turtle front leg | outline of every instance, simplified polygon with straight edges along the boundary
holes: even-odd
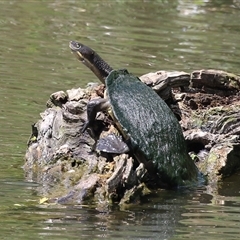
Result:
[[[97,99],[93,99],[88,102],[87,107],[87,120],[83,127],[81,131],[82,133],[88,128],[92,126],[93,126],[94,121],[98,112],[107,110],[110,106],[108,99],[103,98],[99,98]]]

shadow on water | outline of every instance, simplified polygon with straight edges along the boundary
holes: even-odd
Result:
[[[240,231],[240,217],[238,175],[228,179],[220,186],[184,191],[169,191],[159,192],[155,198],[139,206],[132,206],[128,210],[89,208],[85,206],[51,206],[39,205],[38,184],[25,182],[22,168],[27,140],[33,123],[39,118],[39,113],[45,109],[45,103],[51,93],[76,87],[84,87],[87,82],[99,81],[71,55],[68,46],[68,42],[75,39],[93,47],[108,62],[115,68],[125,68],[137,75],[159,70],[179,70],[188,71],[205,68],[213,68],[239,73],[239,47],[240,29],[239,14],[240,6],[239,1],[218,0],[198,1],[179,0],[167,1],[74,1],[52,0],[50,1],[0,1],[0,92],[2,101],[0,107],[0,219],[1,239],[85,239],[89,238],[130,239],[238,239]]]

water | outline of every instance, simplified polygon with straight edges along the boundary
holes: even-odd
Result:
[[[38,204],[39,198],[37,190],[39,186],[35,183],[26,182],[21,167],[24,162],[24,157],[31,124],[39,119],[39,113],[45,110],[45,103],[51,93],[76,87],[84,87],[88,81],[98,81],[94,75],[71,55],[68,45],[69,40],[78,40],[95,49],[113,68],[125,68],[137,75],[159,70],[178,70],[189,71],[205,68],[215,68],[239,74],[240,2],[227,0],[191,1],[184,0],[134,1],[69,1],[58,0],[52,1],[0,1],[0,95],[2,100],[0,106],[0,239],[90,239],[166,239],[238,239],[240,231],[240,196],[238,183],[239,175],[231,177],[213,191],[210,187],[186,191],[175,191],[159,192],[156,197],[139,206],[133,206],[128,209],[97,209],[86,206],[46,206]]]

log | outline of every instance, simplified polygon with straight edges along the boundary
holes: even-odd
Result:
[[[28,147],[26,152],[24,168],[27,180],[38,182],[43,186],[39,188],[39,194],[49,198],[49,203],[53,201],[62,204],[74,204],[95,203],[107,206],[116,203],[122,205],[139,202],[147,196],[151,196],[156,187],[151,181],[151,177],[143,164],[136,163],[135,159],[129,154],[122,154],[118,155],[110,154],[105,155],[95,150],[96,140],[108,132],[108,126],[113,124],[106,114],[102,113],[97,116],[94,132],[88,130],[82,134],[81,130],[87,118],[86,109],[87,102],[93,97],[104,97],[104,85],[90,84],[86,89],[72,89],[65,92],[61,91],[52,94],[47,102],[47,109],[40,114],[41,118],[32,127],[32,132],[28,142]],[[240,76],[222,71],[209,69],[211,70],[198,70],[190,73],[171,71],[173,72],[159,71],[144,75],[139,78],[155,91],[163,98],[178,118],[182,127],[190,155],[202,173],[207,176],[208,184],[215,184],[236,172],[240,167],[240,143],[239,139],[240,127],[239,115],[240,105],[239,98]],[[157,187],[164,187],[164,182]]]

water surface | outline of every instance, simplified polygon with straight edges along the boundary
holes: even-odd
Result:
[[[38,184],[26,182],[22,168],[27,141],[31,130],[31,125],[39,119],[39,113],[44,111],[46,101],[51,93],[76,87],[83,87],[89,82],[97,82],[97,78],[71,55],[68,45],[69,40],[77,40],[93,48],[114,68],[126,68],[137,76],[151,71],[164,70],[182,70],[187,72],[204,68],[215,68],[239,74],[240,56],[239,42],[240,36],[240,5],[239,1],[218,0],[189,1],[185,0],[133,1],[76,1],[72,0],[38,1],[0,1],[0,92],[2,100],[0,108],[0,230],[1,239],[90,239],[98,239],[102,238],[111,239],[238,239],[240,231],[240,206],[238,175],[228,179],[214,191],[209,187],[191,190],[159,192],[156,197],[139,206],[133,206],[128,209],[102,209],[84,206],[39,206]]]

